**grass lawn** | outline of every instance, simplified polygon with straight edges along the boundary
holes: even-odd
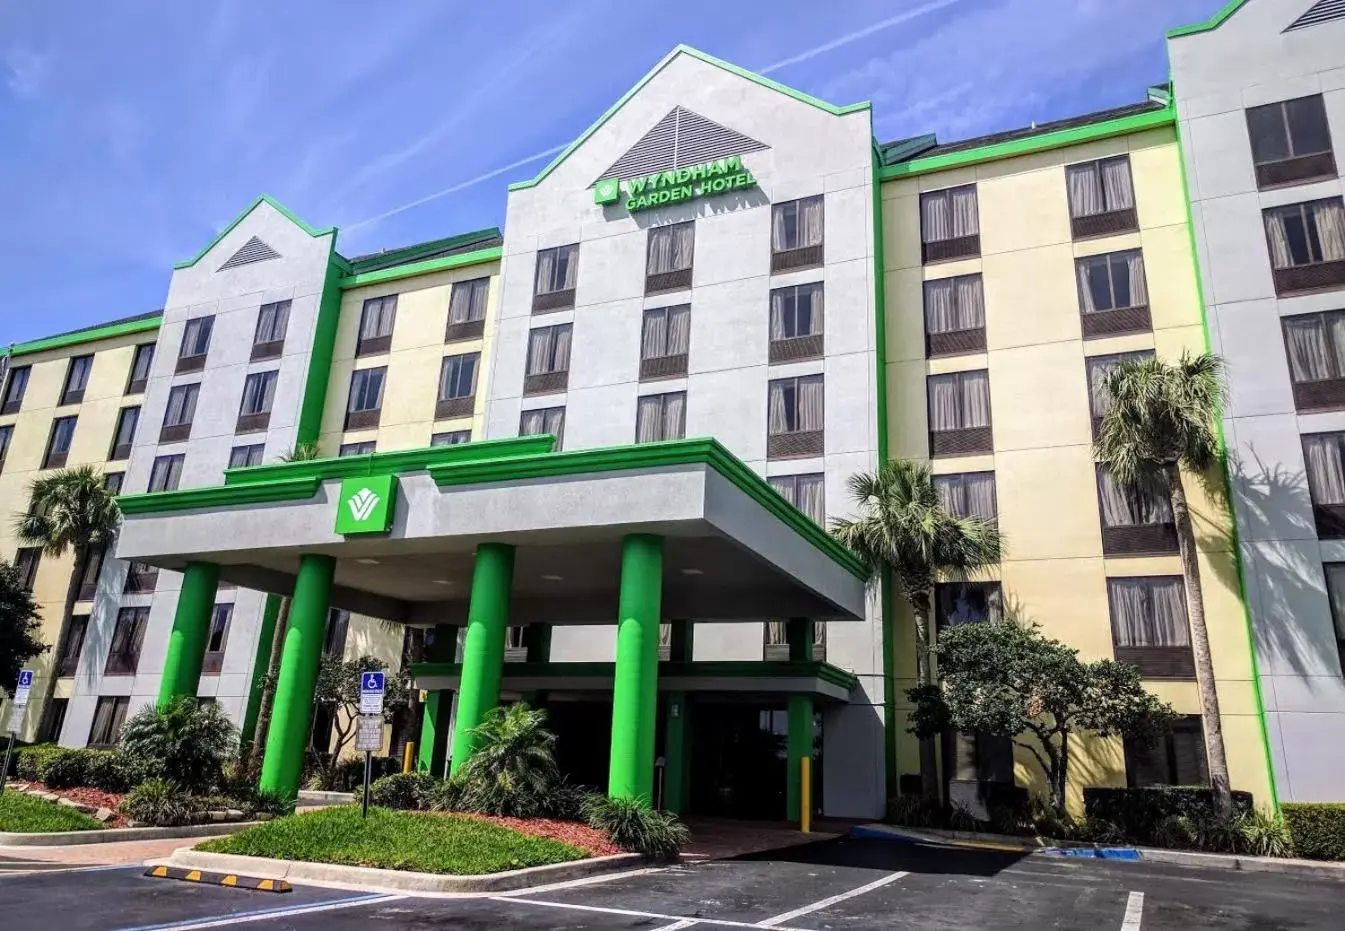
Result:
[[[33,833],[44,833],[102,829],[103,825],[91,817],[72,808],[24,795],[9,789],[0,795],[0,832]]]
[[[368,818],[363,820],[358,806],[339,806],[277,819],[226,837],[205,842],[196,848],[205,851],[294,860],[457,875],[475,875],[582,859],[588,855],[582,850],[553,840],[527,835],[480,820],[435,814],[420,814],[370,807]]]

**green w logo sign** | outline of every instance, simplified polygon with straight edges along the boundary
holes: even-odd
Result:
[[[390,475],[345,478],[341,484],[335,529],[338,534],[382,533],[390,530],[396,494],[395,476]]]
[[[367,520],[381,500],[379,496],[368,488],[364,488],[350,497],[346,502],[354,519],[359,522]]]

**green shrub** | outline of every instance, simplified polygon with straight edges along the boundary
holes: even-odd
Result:
[[[79,749],[61,749],[47,759],[42,769],[42,782],[51,789],[62,789],[86,785],[87,759],[86,751]]]
[[[594,793],[585,800],[584,811],[588,825],[602,832],[613,843],[625,850],[657,858],[674,858],[690,840],[689,831],[673,814],[649,808],[643,800],[614,799]]]
[[[1086,818],[1108,821],[1116,825],[1134,842],[1143,844],[1158,843],[1158,828],[1172,816],[1183,816],[1198,833],[1202,829],[1214,840],[1218,840],[1224,829],[1214,827],[1215,811],[1212,790],[1202,786],[1154,786],[1139,788],[1092,787],[1083,789]],[[1245,815],[1254,808],[1251,793],[1233,792],[1234,815]]]
[[[944,822],[944,815],[941,804],[928,800],[917,794],[903,794],[889,800],[886,822],[897,825],[918,828],[932,828],[941,826]]]
[[[120,793],[129,791],[140,779],[140,774],[123,753],[110,750],[83,750],[86,755],[85,764],[85,780],[84,785],[107,792]]]
[[[1288,829],[1296,856],[1318,860],[1345,860],[1345,803],[1285,803],[1280,807]]]
[[[371,800],[373,804],[386,808],[422,811],[429,809],[431,792],[441,780],[427,773],[400,773],[382,777],[371,785]]]
[[[572,821],[582,821],[584,817],[584,806],[587,800],[596,791],[590,787],[573,784],[563,778],[552,789],[547,801],[545,816],[559,820]]]
[[[215,703],[199,704],[192,697],[179,697],[162,708],[147,705],[133,717],[122,732],[120,746],[128,761],[147,778],[171,779],[190,793],[208,793],[224,784],[224,766],[233,755],[238,745],[237,731],[223,710]]]
[[[161,827],[188,824],[193,811],[193,803],[190,795],[177,784],[163,778],[150,778],[141,783],[123,799],[120,809],[129,819],[147,825]]]
[[[1236,824],[1239,835],[1239,850],[1254,856],[1273,857],[1288,857],[1293,855],[1293,843],[1288,826],[1283,815],[1255,810],[1238,818]]]
[[[63,749],[57,744],[39,744],[16,749],[13,754],[12,769],[18,778],[29,781],[41,781],[44,775],[47,762]]]
[[[962,804],[956,803],[949,808],[947,816],[947,825],[950,830],[971,832],[980,829],[982,825],[969,808]]]
[[[1198,830],[1191,818],[1185,815],[1173,814],[1166,816],[1154,827],[1150,842],[1158,846],[1175,849],[1190,849],[1198,847]]]
[[[451,779],[437,780],[424,796],[427,810],[434,812],[462,812],[461,803],[463,788],[461,780]]]
[[[554,756],[555,735],[545,728],[546,713],[520,703],[493,709],[472,732],[474,739],[473,753],[456,775],[464,787],[460,801],[464,811],[503,816],[536,817],[548,814],[551,794],[561,782]]]

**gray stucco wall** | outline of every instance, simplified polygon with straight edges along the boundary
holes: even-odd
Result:
[[[1262,220],[1263,208],[1342,195],[1341,179],[1257,192],[1245,108],[1322,93],[1339,165],[1345,151],[1345,20],[1283,32],[1310,4],[1307,0],[1252,0],[1214,30],[1169,41],[1199,260],[1213,348],[1228,361],[1230,396],[1224,427],[1230,450],[1234,500],[1277,785],[1283,801],[1345,800],[1345,689],[1325,587],[1323,562],[1345,561],[1345,541],[1319,541],[1314,528],[1300,435],[1345,429],[1345,412],[1299,415],[1295,410],[1281,324],[1283,316],[1345,307],[1345,290],[1277,299]]]

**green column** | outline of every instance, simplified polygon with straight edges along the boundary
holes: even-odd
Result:
[[[473,737],[469,734],[499,702],[500,688],[514,559],[514,546],[496,543],[483,543],[477,547],[471,591],[456,720],[454,728],[451,772],[456,773],[471,754]]]
[[[257,721],[259,714],[262,682],[270,662],[271,648],[282,598],[274,594],[268,594],[265,603],[254,660],[254,665],[247,704],[241,731],[241,743],[244,747],[251,745],[255,735]]]
[[[281,661],[259,787],[292,799],[297,793],[314,705],[314,694],[321,655],[336,558],[322,554],[306,554],[301,556],[283,645]]]
[[[786,634],[789,651],[789,660],[795,662],[813,660],[813,648],[815,636],[813,621],[808,618],[789,618],[786,623]]]
[[[612,737],[609,776],[609,797],[650,800],[652,794],[652,771],[657,702],[658,639],[661,616],[662,537],[633,533],[623,540],[616,662],[614,681]]]
[[[797,822],[801,820],[801,760],[812,757],[814,736],[813,697],[806,694],[792,694],[788,700],[788,725],[787,748],[788,763],[787,776],[787,820]],[[817,782],[814,773],[813,786]]]
[[[667,694],[667,716],[665,736],[664,807],[670,812],[681,814],[686,808],[686,793],[689,782],[689,755],[688,751],[690,732],[689,710],[685,693],[677,692]]]
[[[435,776],[443,776],[446,761],[453,696],[452,689],[431,690],[423,707],[421,735],[417,745],[417,771],[430,773]],[[436,626],[433,632],[433,640],[427,652],[427,661],[439,663],[452,663],[456,658],[457,627],[442,624]]]
[[[160,707],[178,696],[197,696],[219,577],[219,567],[215,564],[200,562],[189,562],[185,568],[168,645],[158,698]]]

